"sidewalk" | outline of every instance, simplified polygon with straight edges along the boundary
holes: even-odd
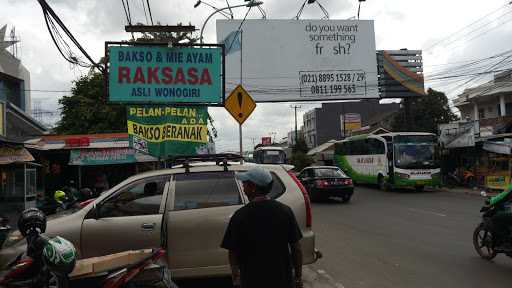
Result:
[[[303,276],[304,288],[345,288],[341,283],[336,283],[334,279],[323,270],[314,271],[309,266],[303,266]]]
[[[438,191],[445,192],[458,193],[463,194],[481,197],[481,191],[485,190],[481,188],[470,189],[472,188],[461,187],[457,187],[451,188],[443,187],[438,189],[440,190]],[[487,192],[486,191],[487,195],[492,196],[499,194],[495,192]]]

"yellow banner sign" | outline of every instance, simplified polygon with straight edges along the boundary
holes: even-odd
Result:
[[[203,143],[207,142],[207,129],[206,124],[198,125],[183,125],[171,123],[157,125],[141,124],[128,120],[128,133],[136,136],[150,142],[162,142],[171,140],[175,141],[192,142],[198,142]]]

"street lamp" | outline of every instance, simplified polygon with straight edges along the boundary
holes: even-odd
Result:
[[[209,15],[203,24],[201,29],[200,36],[200,43],[203,44],[203,34],[205,26],[212,16],[225,10],[236,8],[245,7],[249,8],[252,7],[256,7],[262,5],[263,3],[264,2],[260,1],[251,0],[249,3],[245,4],[238,5],[225,7],[220,9],[216,9],[213,13]],[[195,8],[197,4],[196,2]]]
[[[358,0],[359,4],[357,18],[359,20],[361,6],[361,2],[365,2],[367,0]]]
[[[212,5],[207,2],[200,0],[199,0],[194,4],[194,8],[196,8],[202,4],[203,4],[217,11],[218,9],[218,8]],[[220,14],[221,14],[228,19],[233,19],[233,15],[225,12],[220,12]]]

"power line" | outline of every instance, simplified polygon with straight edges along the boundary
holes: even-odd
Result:
[[[151,22],[151,25],[154,25],[152,14],[150,5],[149,0],[146,0],[149,14]]]
[[[143,9],[146,22],[146,24],[149,24],[148,17],[146,11],[144,0],[141,0],[142,5]]]
[[[93,60],[68,29],[58,16],[48,4],[45,0],[38,0],[38,1],[42,8],[48,30],[54,43],[59,50],[62,56],[69,62],[73,64],[78,65],[86,67],[91,65],[80,60],[77,56],[73,54],[66,43],[53,22],[54,19],[60,27],[65,33],[75,46],[89,61],[92,65],[102,72],[104,72],[104,67],[100,65]],[[65,55],[61,49],[62,47],[58,44],[55,35],[61,40],[61,46],[64,42],[64,48],[68,50],[69,55]]]
[[[432,49],[434,47],[440,44],[446,40],[461,32],[479,22],[491,15],[503,9],[503,8],[508,6],[509,4],[507,3],[493,11],[483,16],[475,21],[464,27],[454,32],[446,37],[423,49],[423,51],[428,51]]]

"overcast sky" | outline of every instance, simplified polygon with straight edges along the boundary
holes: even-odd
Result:
[[[511,26],[511,13],[505,14],[511,7],[505,7],[482,21],[497,19],[478,31],[467,30],[469,35],[459,40],[452,34],[485,15],[496,10],[508,2],[503,0],[472,1],[462,0],[368,0],[362,4],[361,19],[374,19],[377,49],[428,49],[424,53],[425,76],[429,78],[429,73],[436,73],[451,66],[445,64],[472,59],[478,59],[508,50],[512,45]],[[14,25],[21,40],[19,56],[31,73],[31,88],[37,90],[70,90],[72,80],[88,71],[74,67],[61,58],[46,29],[40,6],[36,0],[0,0],[0,26],[8,24],[8,32]],[[104,41],[127,40],[130,36],[123,31],[126,20],[121,1],[116,0],[48,0],[48,2],[87,51],[96,59],[104,56]],[[244,146],[252,145],[252,138],[258,140],[274,131],[277,138],[285,137],[287,132],[293,129],[294,123],[293,111],[288,104],[259,104],[254,113],[244,125]],[[193,9],[195,0],[150,0],[154,20],[164,24],[191,23],[198,28],[213,10],[203,5]],[[211,108],[219,136],[217,143],[217,150],[238,149],[238,126],[228,113],[220,108]],[[290,19],[294,17],[303,0],[265,0],[263,6],[270,19]],[[357,0],[320,0],[329,13],[331,19],[347,19],[357,14]],[[58,107],[57,100],[67,92],[32,92],[33,103],[39,103],[43,109],[54,111]],[[449,92],[448,97],[453,98],[462,88],[444,81],[427,82],[427,86]],[[140,0],[130,0],[133,22],[146,22]],[[302,19],[318,19],[324,16],[316,5],[311,5],[304,10]],[[215,23],[211,20],[205,30],[205,42],[215,42]],[[300,124],[303,112],[320,105],[316,103],[301,103]],[[242,18],[246,8],[235,10],[236,18]],[[257,10],[253,9],[248,18],[262,17]],[[226,1],[210,0],[213,5],[223,7]],[[240,4],[242,0],[229,0],[231,5]],[[442,40],[439,45],[431,46]]]

